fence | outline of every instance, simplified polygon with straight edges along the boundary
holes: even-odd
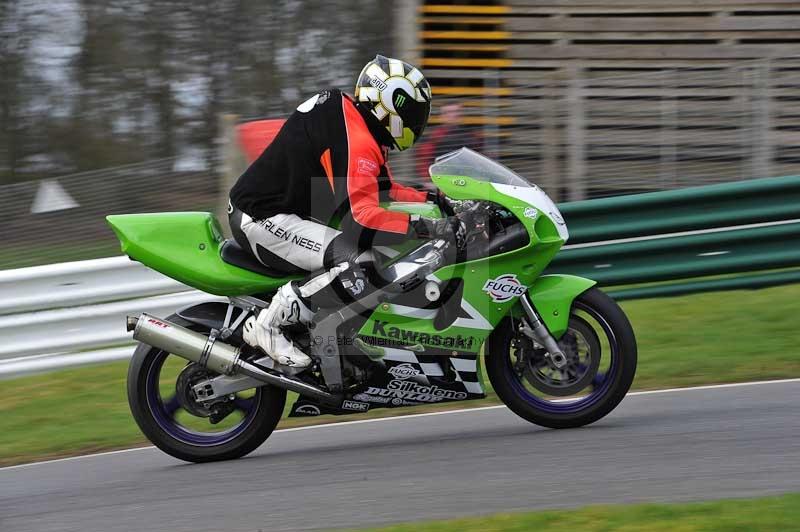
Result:
[[[119,245],[105,222],[105,216],[114,213],[166,211],[180,209],[210,210],[215,207],[219,193],[218,180],[213,173],[186,168],[178,159],[164,159],[65,176],[54,179],[0,186],[0,243],[0,269],[22,267],[99,257],[111,257],[119,254]]]
[[[532,84],[530,71],[524,77],[510,72],[475,71],[470,76],[480,76],[481,85],[454,90],[452,85],[434,85],[435,113],[422,142],[415,149],[392,155],[394,175],[400,179],[423,175],[431,156],[465,144],[495,157],[563,201],[669,189],[743,179],[800,173],[800,96],[800,59],[790,57],[741,62],[701,70],[683,69],[610,77],[597,77],[598,72],[582,67],[538,77]],[[119,247],[102,217],[114,213],[183,210],[218,210],[231,180],[237,175],[226,157],[200,155],[204,163],[214,162],[204,170],[187,169],[185,160],[168,159],[68,176],[45,182],[0,186],[0,242],[0,269],[116,255]],[[450,103],[457,103],[461,108],[452,114]]]
[[[790,57],[741,62],[706,69],[681,69],[606,78],[581,66],[540,76],[536,84],[504,77],[502,86],[492,87],[504,74],[482,72],[481,86],[463,88],[433,87],[439,109],[449,101],[460,102],[464,115],[460,121],[478,131],[490,153],[561,200],[573,200],[676,188],[746,179],[796,174],[800,163],[800,99],[796,90],[800,83],[800,58]]]
[[[800,282],[800,177],[785,177],[580,202],[561,205],[574,241],[560,253],[549,270],[575,274],[593,278],[620,300],[739,288],[753,288]],[[0,333],[5,341],[0,346],[0,378],[70,366],[128,358],[132,348],[121,346],[131,340],[124,327],[124,315],[146,311],[165,316],[179,307],[217,298],[177,283],[124,258],[115,258],[0,272],[0,315]],[[612,287],[636,283],[652,284],[619,290]],[[716,276],[746,273],[730,277]]]

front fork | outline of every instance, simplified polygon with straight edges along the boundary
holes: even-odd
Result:
[[[528,319],[529,325],[523,319],[518,330],[528,337],[544,347],[548,351],[545,355],[556,368],[559,369],[565,366],[567,362],[566,357],[556,341],[540,318],[533,306],[525,295],[519,298],[523,309]]]

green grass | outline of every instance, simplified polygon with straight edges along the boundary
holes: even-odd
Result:
[[[604,532],[664,532],[795,531],[800,530],[800,494],[792,494],[779,497],[720,501],[684,504],[651,504],[600,506],[591,506],[575,510],[556,510],[526,513],[504,514],[444,521],[419,522],[359,531],[404,532],[414,532],[422,530],[432,532]]]
[[[665,299],[625,302],[623,306],[634,326],[639,346],[639,363],[634,389],[646,389],[794,377],[800,377],[800,358],[797,346],[800,340],[796,317],[800,307],[800,284],[757,291],[724,292]],[[3,399],[0,403],[0,463],[5,465],[37,459],[146,444],[128,410],[125,388],[126,363],[77,369],[1,382]],[[496,403],[498,399],[490,392],[487,400],[400,409],[383,409],[347,416],[283,420],[281,427],[428,411]]]

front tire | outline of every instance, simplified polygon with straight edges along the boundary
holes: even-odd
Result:
[[[186,360],[145,344],[139,344],[133,355],[129,368],[127,385],[129,405],[134,418],[144,435],[157,447],[166,453],[181,460],[198,463],[234,459],[250,453],[262,444],[273,432],[282,415],[286,399],[286,390],[267,385],[255,389],[250,397],[234,397],[231,405],[237,417],[214,425],[182,408],[175,389],[170,390],[171,377],[162,375],[166,368],[186,366]],[[173,315],[166,319],[200,332],[198,326]]]
[[[551,428],[573,428],[593,423],[610,413],[626,395],[633,381],[637,362],[637,347],[633,330],[625,314],[615,301],[598,289],[592,288],[582,294],[573,302],[568,331],[559,343],[564,350],[564,342],[573,342],[577,346],[583,346],[584,354],[576,347],[574,357],[575,363],[570,366],[574,374],[569,374],[546,367],[540,346],[532,346],[525,355],[521,355],[525,339],[516,329],[520,319],[506,318],[488,339],[485,363],[488,377],[498,396],[513,412],[532,423]]]

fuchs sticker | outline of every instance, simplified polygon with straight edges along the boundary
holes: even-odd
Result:
[[[536,219],[538,215],[538,213],[537,209],[529,207],[530,208],[526,208],[523,212],[523,215],[527,218],[532,219]]]
[[[320,416],[321,412],[318,406],[312,405],[303,405],[299,407],[294,411],[298,414],[312,416]]]
[[[482,289],[491,297],[493,302],[506,302],[514,298],[522,295],[526,292],[527,288],[519,282],[515,274],[505,274],[493,279],[487,280]]]
[[[348,400],[344,400],[342,404],[342,409],[355,411],[364,412],[368,410],[370,406],[368,403]]]
[[[404,363],[393,367],[388,370],[388,373],[397,379],[404,380],[414,377],[420,374],[420,371],[412,366],[412,364]]]

